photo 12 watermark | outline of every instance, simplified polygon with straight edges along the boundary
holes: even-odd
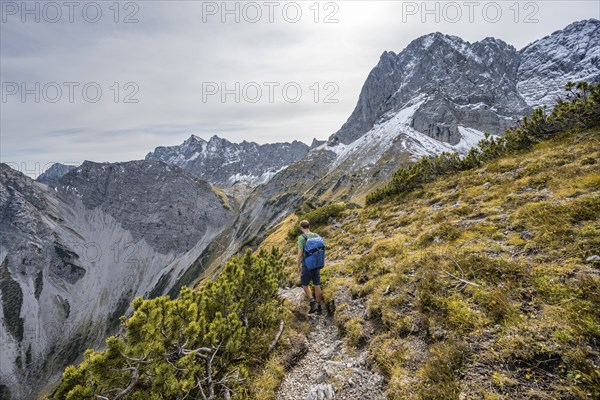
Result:
[[[258,2],[250,1],[227,1],[211,2],[202,2],[201,18],[203,23],[211,22],[230,23],[258,23],[262,22],[271,23],[289,23],[294,24],[303,21],[308,21],[316,23],[330,24],[339,23],[339,16],[340,6],[338,2],[297,2],[291,1],[287,2],[271,1]]]
[[[432,23],[473,23],[477,22],[498,23],[502,21],[511,21],[515,23],[539,23],[538,17],[540,9],[539,3],[531,1],[524,2],[516,1],[466,1],[462,2],[446,1],[402,1],[401,8],[401,19],[403,23],[411,22]]]
[[[65,82],[16,82],[6,81],[1,83],[1,99],[2,103],[18,102],[23,103],[75,103],[79,102],[92,103],[97,103],[103,99],[109,99],[116,103],[131,104],[140,102],[138,95],[140,88],[136,82],[113,82],[109,84],[102,84],[94,81],[82,82],[73,81]]]
[[[102,261],[103,257],[107,257],[110,262],[117,264],[121,263],[130,264],[134,264],[139,262],[138,256],[139,254],[139,244],[134,242],[125,243],[115,242],[103,248],[99,243],[91,241],[68,241],[63,243],[64,245],[78,256],[78,260],[86,261],[88,263],[97,263]]]
[[[140,7],[138,2],[126,1],[47,1],[0,1],[1,20],[2,24],[13,23],[72,23],[81,22],[94,24],[102,22],[107,22],[129,24],[139,23],[139,13]]]
[[[202,102],[206,103],[214,101],[224,103],[273,103],[279,102],[292,103],[298,103],[305,96],[315,103],[338,103],[339,99],[335,96],[339,93],[339,85],[335,82],[314,82],[309,85],[304,85],[300,83],[291,81],[285,82],[280,82],[270,81],[268,82],[202,82]]]

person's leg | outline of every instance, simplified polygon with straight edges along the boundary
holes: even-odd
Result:
[[[316,285],[314,286],[315,292],[315,297],[317,302],[320,303],[321,303],[322,299],[321,287],[320,285]]]
[[[314,300],[313,299],[313,295],[309,285],[311,278],[311,276],[308,270],[304,268],[302,268],[300,279],[300,284],[302,287],[304,291],[306,298],[310,301]]]
[[[318,304],[313,297],[312,292],[309,286],[305,285],[303,288],[310,305],[309,312],[311,314],[318,311],[319,307]]]
[[[313,297],[312,292],[309,286],[307,285],[303,285],[302,287],[308,300],[311,301],[313,300]]]
[[[322,312],[322,308],[321,306],[322,298],[320,275],[320,269],[317,269],[313,271],[313,273],[312,280],[314,285],[317,308],[316,312],[319,314],[323,313]]]
[[[320,269],[316,269],[312,271],[313,273],[311,278],[315,288],[315,294],[316,300],[319,304],[320,303],[322,299],[321,286],[320,288],[321,283],[320,274]]]
[[[312,280],[315,284],[315,275],[314,270],[309,270],[307,269],[303,271],[301,283],[303,286],[304,291],[309,301],[310,305],[309,313],[311,314],[317,312],[319,312],[320,308],[319,304],[315,300],[312,294],[312,289],[308,286]]]

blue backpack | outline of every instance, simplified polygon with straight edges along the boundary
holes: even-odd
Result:
[[[308,270],[320,269],[324,267],[325,257],[325,244],[323,239],[318,235],[314,237],[310,238],[305,234],[301,235],[306,241],[304,252],[304,264]]]

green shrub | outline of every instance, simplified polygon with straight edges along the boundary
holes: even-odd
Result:
[[[264,361],[271,341],[283,317],[281,303],[276,296],[283,270],[282,255],[276,248],[269,252],[262,250],[256,255],[248,251],[240,258],[232,257],[216,279],[205,283],[195,290],[183,287],[179,298],[174,300],[166,296],[150,299],[136,298],[133,303],[133,315],[128,318],[122,317],[124,334],[118,337],[111,337],[106,340],[106,350],[99,352],[87,349],[83,362],[78,367],[68,366],[63,375],[63,380],[53,395],[55,399],[85,399],[122,397],[136,399],[181,398],[201,398],[214,394],[212,398],[247,397],[248,390],[247,383],[253,363]]]
[[[9,333],[19,342],[23,340],[24,320],[20,317],[23,300],[23,294],[19,285],[12,277],[8,268],[8,261],[6,258],[0,267],[0,290],[5,324]]]

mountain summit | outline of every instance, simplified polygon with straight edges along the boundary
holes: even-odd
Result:
[[[175,165],[192,174],[208,181],[221,187],[228,187],[238,182],[254,185],[264,183],[283,168],[305,156],[309,150],[309,146],[301,142],[264,144],[260,145],[256,143],[244,141],[240,143],[234,143],[214,135],[207,141],[195,135],[192,135],[180,145],[165,147],[158,147],[146,156],[146,160],[159,160],[171,165]]]
[[[554,102],[560,94],[555,88],[563,87],[567,81],[584,81],[595,83],[600,81],[600,21],[596,19],[590,19],[572,23],[565,28],[534,42],[520,50],[519,80],[517,84],[518,90],[523,99],[531,106],[548,105]]]
[[[312,149],[306,157],[286,168],[252,193],[240,218],[244,233],[271,224],[287,211],[292,211],[308,199],[319,198],[326,200],[361,201],[364,195],[396,171],[423,156],[433,156],[445,152],[457,152],[464,155],[488,133],[498,136],[533,111],[533,107],[545,105],[547,99],[555,99],[562,95],[564,86],[569,81],[586,80],[591,83],[600,82],[600,68],[598,46],[600,42],[600,20],[592,19],[573,23],[564,29],[534,42],[520,51],[499,39],[489,37],[472,44],[458,37],[437,32],[417,38],[398,54],[391,51],[383,52],[376,66],[370,71],[362,88],[355,109],[339,130],[330,136],[327,143]],[[545,60],[543,66],[537,64],[534,59]]]
[[[531,111],[531,107],[544,105],[554,101],[568,81],[586,80],[591,83],[600,81],[600,20],[591,19],[573,23],[564,29],[536,41],[519,51],[501,40],[489,37],[474,43],[437,32],[415,39],[400,53],[384,52],[364,83],[356,107],[344,125],[329,138],[329,144],[350,144],[403,108],[418,96],[424,96],[428,99],[414,112],[412,127],[429,137],[453,145],[458,143],[462,136],[458,126],[462,125],[481,131],[499,134],[514,123],[516,118]]]

